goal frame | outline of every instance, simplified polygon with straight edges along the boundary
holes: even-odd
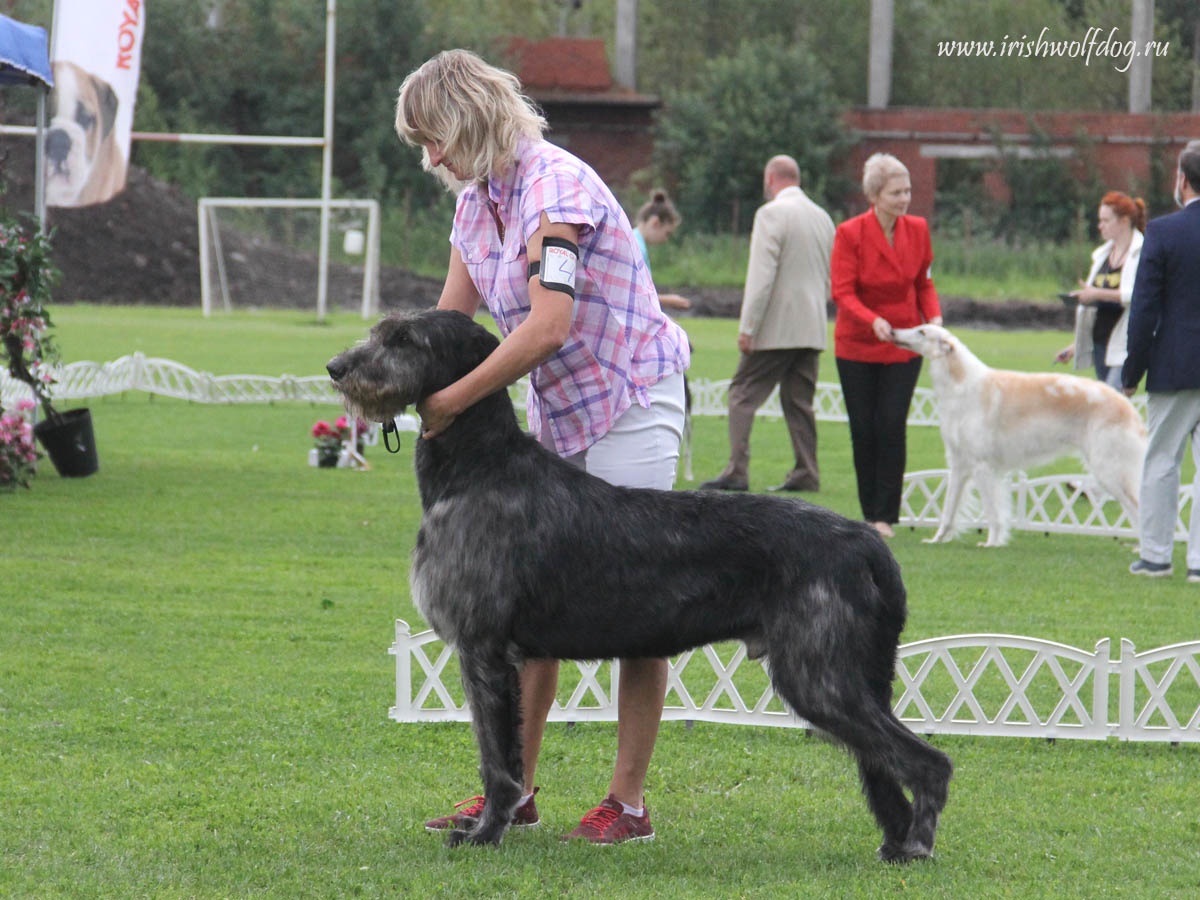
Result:
[[[214,287],[211,274],[212,257],[215,251],[218,274],[218,286],[225,311],[232,312],[232,306],[224,273],[224,263],[220,247],[219,231],[215,228],[214,210],[221,208],[283,208],[327,210],[338,209],[367,210],[367,231],[364,250],[364,268],[361,307],[362,319],[368,319],[379,312],[379,259],[380,213],[378,201],[371,199],[320,199],[224,197],[201,197],[197,206],[201,287],[201,305],[204,318],[211,316],[214,304]]]

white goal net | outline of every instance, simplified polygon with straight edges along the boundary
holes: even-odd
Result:
[[[199,246],[202,314],[210,316],[214,308],[291,307],[318,307],[321,200],[253,198],[204,197],[198,203]],[[328,308],[358,308],[365,319],[377,314],[379,306],[379,206],[376,200],[334,199],[329,201],[330,219],[327,288]]]

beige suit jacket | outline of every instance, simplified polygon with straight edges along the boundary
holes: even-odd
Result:
[[[826,303],[830,296],[830,261],[835,230],[831,217],[798,187],[789,187],[780,191],[775,198],[758,209],[754,219],[739,327],[740,332],[752,338],[754,350],[797,348],[825,349],[827,336]]]

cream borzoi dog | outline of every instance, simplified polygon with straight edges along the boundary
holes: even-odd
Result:
[[[940,427],[950,472],[939,528],[929,542],[947,542],[955,536],[955,516],[966,482],[973,478],[979,490],[989,528],[985,547],[1007,544],[1010,532],[1008,492],[1003,476],[1016,469],[1049,462],[1071,452],[1081,455],[1099,485],[1121,503],[1135,527],[1146,438],[1146,427],[1126,396],[1099,381],[1065,374],[1029,373],[990,369],[945,328],[928,325],[894,331],[893,343],[926,357],[939,407]]]

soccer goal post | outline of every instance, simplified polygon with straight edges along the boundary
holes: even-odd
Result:
[[[318,290],[318,217],[326,201],[319,199],[204,197],[197,201],[202,315],[211,316],[218,293],[223,310],[231,312],[235,304],[274,305],[282,296],[292,301],[311,284],[314,298]],[[360,307],[364,320],[377,314],[379,307],[379,204],[376,200],[334,199],[327,201],[327,210],[338,215],[337,228],[342,232],[341,259],[327,263],[340,277],[336,281],[361,278]]]

